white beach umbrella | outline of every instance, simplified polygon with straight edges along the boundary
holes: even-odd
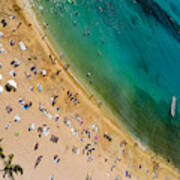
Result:
[[[22,118],[18,115],[17,114],[14,118],[15,123],[16,122],[19,122],[21,119]]]
[[[46,136],[48,136],[49,132],[48,128],[44,127],[43,130],[43,134]]]
[[[4,33],[2,32],[0,32],[0,37],[1,39],[4,35]]]
[[[21,50],[25,51],[27,49],[23,42],[21,41],[20,40],[19,45],[21,49]]]
[[[31,130],[35,129],[35,123],[32,123],[31,128]]]
[[[9,80],[8,83],[9,85],[17,89],[17,83],[13,80]]]
[[[4,92],[3,91],[3,88],[0,84],[0,93]]]

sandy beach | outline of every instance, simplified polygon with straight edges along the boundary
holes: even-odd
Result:
[[[107,180],[123,180],[127,179],[138,180],[149,180],[153,179],[164,180],[176,180],[180,179],[179,171],[171,164],[144,147],[129,134],[122,125],[118,124],[116,118],[106,111],[106,107],[102,106],[98,106],[98,100],[91,98],[87,92],[75,81],[70,73],[60,62],[43,33],[37,25],[34,16],[30,14],[31,10],[20,0],[2,0],[0,3],[0,104],[0,138],[3,138],[2,145],[7,155],[14,152],[15,157],[14,161],[22,166],[24,170],[24,174],[15,178],[19,180]],[[38,158],[41,160],[36,166],[35,164]],[[13,88],[11,82],[15,83]]]

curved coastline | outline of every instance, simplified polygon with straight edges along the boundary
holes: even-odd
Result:
[[[178,67],[180,67],[177,53],[180,48],[173,36],[169,34],[166,28],[162,26],[162,22],[166,22],[167,19],[162,17],[161,24],[152,16],[146,16],[138,4],[128,1],[113,1],[108,8],[104,0],[99,3],[95,1],[77,1],[77,4],[69,4],[65,1],[43,1],[39,0],[34,2],[36,6],[42,5],[39,12],[43,20],[50,25],[48,29],[58,46],[56,47],[61,47],[68,56],[68,60],[78,75],[85,85],[92,79],[94,81],[90,89],[95,89],[95,94],[103,97],[111,109],[118,117],[133,135],[137,137],[145,144],[152,148],[154,152],[158,153],[174,163],[178,167],[180,163],[179,152],[180,154],[180,144],[177,137],[180,137],[179,126],[179,105],[177,108],[176,118],[172,119],[169,113],[169,108],[172,95],[173,96],[179,97],[179,83],[176,84],[172,79],[178,77]],[[100,45],[99,39],[101,36],[105,39],[105,43]],[[92,72],[92,77],[86,78],[86,72]],[[98,5],[104,8],[103,12],[98,12]],[[90,35],[86,36],[86,27],[89,28]],[[78,25],[73,25],[74,18],[78,21]],[[102,54],[98,56],[97,53],[98,48]],[[79,12],[81,16],[77,16],[75,12]],[[170,63],[172,58],[175,63]],[[150,3],[148,8],[152,8]],[[92,25],[90,21],[92,15]],[[108,34],[112,32],[112,36]],[[152,57],[148,56],[152,53]],[[93,11],[91,7],[95,8]],[[122,24],[117,23],[120,21]],[[98,33],[103,32],[104,34]]]
[[[108,109],[108,112],[106,112],[108,108],[104,102],[103,103],[103,107],[101,110],[104,115],[108,117],[109,120],[110,118],[112,122],[108,124],[114,123],[112,124],[115,124],[110,126],[116,131],[119,131],[119,127],[120,127],[122,132],[125,133],[129,140],[131,138],[129,134],[125,128],[122,128],[122,124],[117,120],[116,121],[117,117],[114,117],[114,113],[113,115]],[[78,88],[82,88],[83,93],[85,93],[87,98],[92,94],[92,92],[88,91],[87,92],[88,86],[82,83],[81,78],[79,82],[79,76],[76,80],[77,75],[74,73],[72,69],[66,73],[69,75],[69,76],[78,87]],[[161,165],[167,167],[167,170],[168,168],[170,172],[174,173],[174,169],[173,165],[170,165],[167,161],[162,159],[161,157],[157,157],[151,150],[144,150],[147,152],[143,152],[144,146],[143,144],[143,147],[140,148],[139,153],[145,154],[148,156],[152,157],[156,157],[158,158]],[[38,29],[39,33],[43,35],[43,31],[41,25],[39,25],[40,21],[40,19],[36,17],[38,15],[32,14],[34,15],[26,14],[27,17],[33,19],[33,23],[35,24]],[[56,50],[56,46],[51,40],[49,36],[47,40],[46,38],[46,42],[54,55],[55,53],[58,60],[59,59]],[[18,0],[17,3],[22,3],[22,1],[25,3],[26,7],[25,11],[27,10],[31,12],[31,13],[33,12],[30,8],[30,7],[26,2],[22,0]],[[94,104],[98,105],[96,99],[99,99],[99,96],[98,98],[96,94],[94,99],[93,97],[93,100]],[[134,140],[130,140],[130,143],[133,144],[138,141],[133,139]],[[176,169],[176,176],[179,176],[179,170]],[[64,65],[61,63],[63,62],[57,62],[61,65],[60,66],[64,68]],[[93,92],[94,95],[96,93],[94,92]],[[64,62],[66,63],[66,59]],[[118,126],[118,127],[115,126],[119,125]],[[119,134],[119,132],[116,133]]]

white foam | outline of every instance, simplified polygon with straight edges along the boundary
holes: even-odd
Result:
[[[42,10],[40,11],[44,10],[44,7],[43,6],[39,6],[39,10]]]

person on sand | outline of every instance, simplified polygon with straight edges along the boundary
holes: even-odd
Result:
[[[51,97],[51,105],[54,106],[56,102],[56,100],[58,97],[59,96],[55,96]]]
[[[55,180],[54,176],[52,175],[50,178],[50,180]]]
[[[35,169],[39,164],[41,161],[43,157],[41,154],[40,157],[39,155],[34,166]]]
[[[7,107],[5,108],[8,114],[9,114],[14,110],[10,107],[12,106],[7,105],[9,106],[5,106]]]
[[[34,147],[34,150],[35,152],[38,148],[39,147],[39,143],[36,143]]]
[[[9,121],[8,123],[5,127],[6,131],[7,130],[10,128],[11,124]]]
[[[55,162],[55,163],[59,163],[60,159],[58,156],[59,155],[54,155],[54,158],[53,158]]]
[[[2,26],[5,27],[7,26],[7,23],[5,19],[2,19],[1,22]]]

